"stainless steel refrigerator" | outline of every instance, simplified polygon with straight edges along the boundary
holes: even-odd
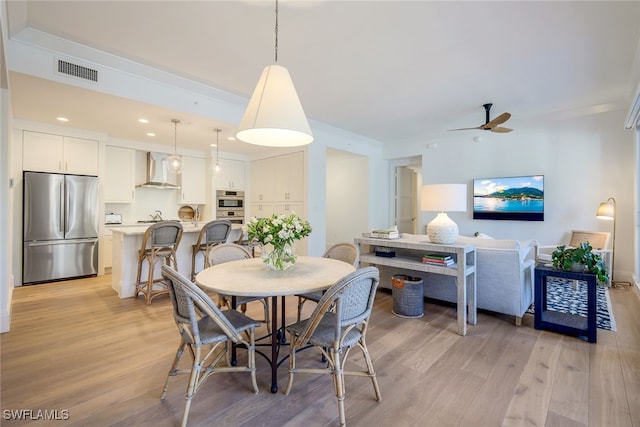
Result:
[[[23,284],[34,284],[69,278],[97,275],[98,259],[98,177],[34,172],[24,172],[23,239]]]

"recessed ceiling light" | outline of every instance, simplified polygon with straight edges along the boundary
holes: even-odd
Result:
[[[209,145],[212,147],[217,147],[217,144],[213,143]]]
[[[147,119],[141,118],[139,119],[138,120],[139,123],[147,124],[149,121]]]
[[[228,137],[228,140],[234,141],[237,139],[233,136],[229,136],[231,137]]]
[[[62,122],[69,122],[69,119],[65,117],[61,116],[60,116],[55,119]]]
[[[151,132],[147,132],[146,135],[150,137],[155,137],[156,135],[155,133]]]

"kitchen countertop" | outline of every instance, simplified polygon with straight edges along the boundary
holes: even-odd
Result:
[[[137,224],[132,224],[124,225],[126,224],[112,226],[111,224],[108,228],[113,233],[120,233],[124,235],[143,235],[147,229],[153,223],[135,223]],[[199,232],[206,223],[207,222],[199,222],[196,227],[192,222],[181,222],[183,229],[183,233],[192,233]],[[238,229],[242,227],[241,225],[237,224],[233,224],[231,229]]]
[[[127,224],[115,227],[108,227],[112,235],[112,287],[118,294],[120,298],[134,297],[136,293],[137,267],[138,253],[145,232],[151,224]],[[197,227],[190,222],[181,222],[183,229],[182,239],[178,246],[176,255],[178,266],[178,271],[188,275],[191,269],[192,261],[192,246],[196,243],[201,229],[206,225],[208,221],[200,221]],[[236,242],[242,233],[241,224],[232,224],[233,228],[229,234],[227,242]],[[148,263],[142,263],[142,277],[148,277]],[[197,264],[201,268],[203,263],[201,254]],[[159,270],[155,277],[160,277]]]
[[[143,235],[148,228],[151,224],[137,224],[133,225],[128,225],[117,227],[110,227],[111,233],[120,233],[124,235]],[[183,233],[199,232],[204,224],[205,223],[199,223],[197,227],[190,223],[182,223]]]

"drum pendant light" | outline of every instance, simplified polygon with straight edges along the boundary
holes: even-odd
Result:
[[[276,0],[275,49],[275,60],[276,64],[265,67],[260,77],[240,124],[235,137],[241,141],[257,145],[276,147],[289,147],[310,144],[313,140],[313,135],[289,73],[287,69],[277,64],[278,38],[278,0]]]
[[[177,153],[177,126],[180,120],[176,119],[171,119],[171,122],[174,123],[175,132],[174,135],[174,154],[168,157],[167,159],[169,166],[176,174],[180,174],[182,169],[182,158]]]

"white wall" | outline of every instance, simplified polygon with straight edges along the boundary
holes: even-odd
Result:
[[[369,160],[366,156],[349,153],[339,150],[327,149],[326,176],[326,186],[327,190],[326,197],[327,208],[326,223],[326,247],[342,242],[353,242],[354,237],[359,237],[363,231],[369,231],[363,226],[369,223],[369,210],[364,208],[369,205]]]
[[[13,181],[11,179],[11,144],[12,132],[10,124],[11,120],[11,112],[10,99],[7,82],[7,74],[4,50],[4,37],[5,19],[0,20],[0,29],[3,33],[0,37],[0,72],[0,332],[9,331],[11,311],[11,305],[14,282],[14,271],[12,267],[11,232],[13,225],[11,214],[12,206]],[[5,4],[0,4],[1,8]]]
[[[382,144],[363,137],[333,128],[316,124],[313,128],[314,136],[314,142],[307,147],[307,175],[307,217],[313,229],[308,239],[308,255],[319,256],[324,252],[327,244],[328,210],[327,195],[336,189],[328,187],[327,176],[328,158],[328,149],[337,149],[356,155],[365,156],[368,160],[368,172],[367,203],[356,208],[356,215],[368,215],[368,223],[353,224],[351,232],[354,236],[368,230],[373,227],[380,227],[388,222],[388,188],[389,182],[386,161],[382,158],[383,153]],[[360,179],[356,175],[348,179]]]
[[[461,132],[450,138],[416,143],[408,149],[404,146],[397,157],[404,156],[412,149],[423,155],[423,183],[465,183],[469,185],[469,196],[471,200],[473,178],[482,178],[541,174],[545,175],[545,220],[541,222],[473,220],[471,209],[465,213],[451,213],[450,217],[459,225],[461,235],[471,235],[475,232],[482,232],[497,238],[536,239],[542,244],[557,244],[566,240],[570,229],[613,231],[611,222],[596,219],[595,215],[598,205],[609,197],[615,197],[618,209],[616,237],[616,279],[630,280],[634,267],[634,196],[635,146],[633,132],[623,130],[625,111],[615,111],[594,115],[541,122],[533,129],[518,128],[510,134],[483,133],[481,142],[473,142],[474,133]],[[434,217],[434,213],[422,213],[420,230]]]

